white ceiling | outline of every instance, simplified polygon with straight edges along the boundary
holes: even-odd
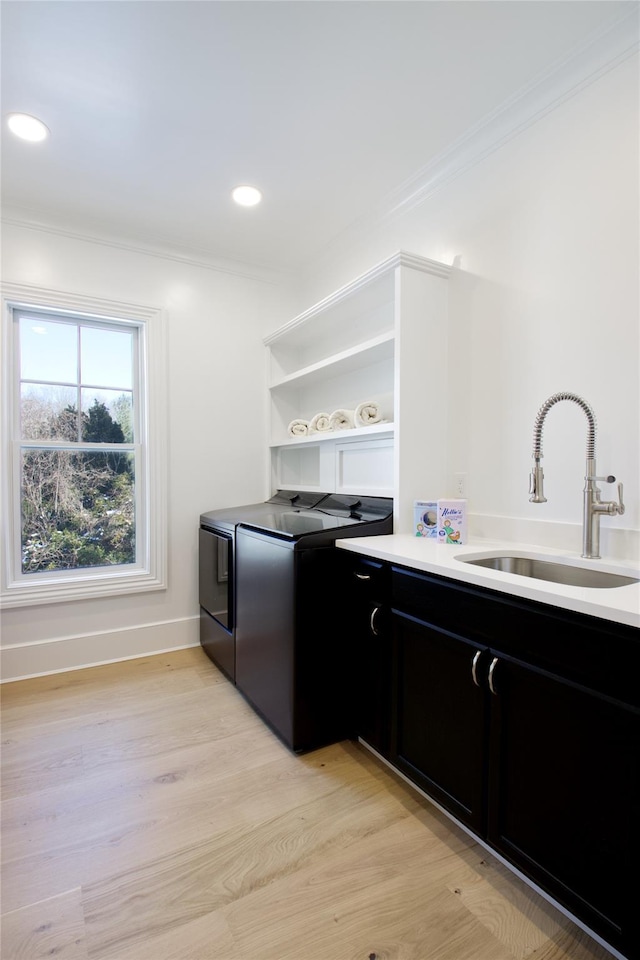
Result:
[[[48,124],[52,136],[42,144],[20,142],[2,128],[2,202],[4,215],[110,237],[288,269],[308,261],[356,221],[415,190],[426,170],[524,90],[531,89],[595,37],[597,42],[638,4],[613,0],[409,0],[291,0],[193,0],[43,0],[5,0],[1,3],[2,113],[28,112]],[[230,199],[230,190],[239,182],[260,186],[265,199],[257,209],[239,209]]]

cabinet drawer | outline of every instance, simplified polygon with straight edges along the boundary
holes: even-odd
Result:
[[[392,605],[400,611],[448,631],[475,639],[488,645],[495,634],[496,617],[489,608],[480,607],[477,596],[466,590],[457,582],[433,577],[411,570],[393,566],[392,571]],[[491,606],[491,599],[483,601]]]
[[[352,554],[348,561],[347,580],[350,589],[355,597],[364,600],[376,600],[382,603],[387,603],[390,595],[390,568],[387,564]]]
[[[496,592],[394,566],[392,570],[392,607],[433,625],[463,635],[472,640],[551,672],[558,673],[567,679],[640,710],[640,632],[636,629],[539,603],[510,597]]]

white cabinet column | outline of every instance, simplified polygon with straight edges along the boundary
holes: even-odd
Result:
[[[280,488],[393,497],[395,532],[409,532],[412,526],[413,500],[443,496],[446,492],[447,282],[451,267],[401,251],[298,316],[264,339],[269,352],[269,401],[271,464],[271,491]],[[311,421],[316,413],[350,410],[367,401],[379,402],[381,422],[362,427],[291,438],[286,434],[289,422],[295,419]]]
[[[409,533],[413,530],[413,501],[436,499],[447,494],[447,463],[449,443],[453,440],[447,436],[448,343],[447,310],[449,268],[438,270],[442,265],[429,262],[430,269],[418,269],[401,266],[396,267],[396,288],[395,415],[394,532]]]

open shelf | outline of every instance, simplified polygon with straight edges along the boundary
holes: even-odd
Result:
[[[446,463],[440,452],[446,447],[446,411],[442,410],[447,363],[431,361],[447,354],[447,281],[451,267],[401,250],[293,319],[263,340],[268,351],[270,480],[272,490],[280,488],[394,497],[394,531],[407,532],[413,527],[413,501],[445,491]],[[384,422],[342,431],[328,431],[300,437],[289,437],[288,425],[297,418],[310,422],[319,412],[330,416],[335,410],[355,410],[361,402],[377,402]],[[433,411],[425,430],[425,411]]]
[[[344,440],[365,438],[375,436],[383,436],[392,437],[394,432],[394,425],[391,421],[348,430],[330,431],[315,433],[305,436],[287,439],[278,443],[269,444],[273,448],[290,448],[320,443]]]
[[[325,382],[327,379],[349,374],[366,366],[382,361],[392,359],[394,354],[394,344],[395,336],[393,330],[347,349],[329,356],[289,374],[271,383],[270,389],[274,391],[292,386],[298,387],[302,384],[310,385],[316,382]]]

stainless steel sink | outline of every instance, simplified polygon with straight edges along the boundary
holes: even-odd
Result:
[[[600,570],[520,556],[506,555],[477,558],[461,556],[457,558],[462,562],[521,576],[575,586],[595,588],[610,588],[619,587],[639,582],[639,578]]]

